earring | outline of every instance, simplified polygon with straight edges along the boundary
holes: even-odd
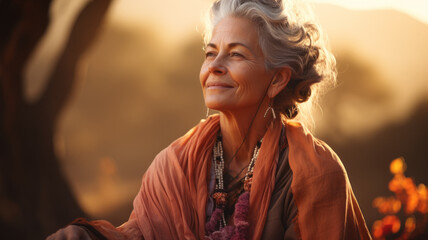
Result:
[[[207,119],[210,114],[210,108],[207,107],[206,117]]]
[[[269,104],[269,106],[265,112],[264,117],[265,119],[266,117],[266,116],[269,111],[270,110],[271,110],[273,117],[274,121],[276,119],[276,115],[274,110]]]

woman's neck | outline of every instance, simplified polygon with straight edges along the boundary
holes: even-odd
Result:
[[[250,159],[251,158],[255,147],[258,141],[262,139],[267,129],[269,121],[272,121],[272,115],[269,114],[265,119],[264,114],[264,110],[259,110],[256,116],[250,114],[234,113],[236,114],[220,112],[220,120],[221,132],[223,140],[223,144],[224,158],[227,166],[232,169],[242,169],[242,167],[248,164]],[[262,106],[261,109],[265,109]]]

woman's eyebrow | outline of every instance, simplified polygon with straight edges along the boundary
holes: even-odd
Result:
[[[253,52],[251,48],[245,44],[240,42],[234,42],[227,45],[231,48],[238,46],[242,46],[252,52]]]
[[[217,46],[213,43],[208,43],[206,46],[206,48],[209,47],[216,49],[217,49]]]
[[[239,42],[233,42],[228,44],[228,47],[231,48],[238,46],[242,46],[247,49],[254,54],[254,51],[247,45],[243,43]],[[213,43],[208,43],[206,47],[210,47],[216,49],[217,49],[217,45]]]

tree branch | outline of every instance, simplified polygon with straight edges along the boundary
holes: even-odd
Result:
[[[0,11],[2,23],[0,27],[0,31],[6,33],[0,42],[0,81],[4,105],[3,111],[4,117],[4,129],[11,129],[19,113],[21,107],[25,105],[22,90],[23,81],[22,76],[23,70],[27,62],[30,55],[33,51],[36,45],[45,32],[49,22],[49,12],[51,0],[36,1],[26,0],[13,0],[7,3],[1,2],[2,10]]]
[[[54,118],[58,115],[63,106],[67,101],[71,93],[74,83],[77,64],[81,56],[95,40],[96,36],[111,2],[111,0],[91,0],[85,7],[79,15],[74,25],[71,30],[69,38],[65,48],[48,82],[47,87],[38,104],[38,107],[44,110]]]

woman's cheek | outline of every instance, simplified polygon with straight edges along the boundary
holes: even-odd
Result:
[[[199,76],[199,79],[202,87],[206,86],[205,85],[206,79],[207,81],[208,73],[207,68],[205,63],[204,63],[201,68]]]

